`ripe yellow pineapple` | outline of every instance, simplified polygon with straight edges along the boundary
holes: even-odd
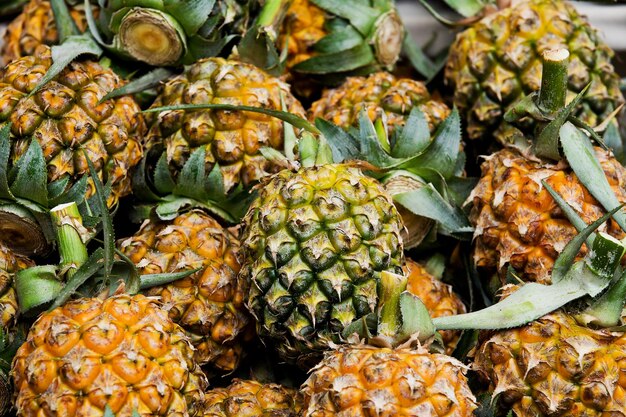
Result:
[[[287,69],[291,68],[295,65],[308,59],[315,55],[314,46],[317,42],[328,34],[324,26],[326,22],[325,12],[314,4],[309,0],[293,0],[288,8],[281,30],[281,36],[278,41],[279,45],[287,44]]]
[[[287,388],[273,383],[264,384],[256,381],[235,379],[230,385],[224,388],[215,388],[206,392],[201,417],[298,417],[302,406],[300,394],[296,390]]]
[[[16,400],[15,404],[18,417],[35,417],[51,413],[67,416],[104,416],[107,406],[117,417],[144,416],[177,416],[184,417],[198,415],[206,380],[193,358],[193,347],[181,328],[170,320],[167,314],[155,300],[144,296],[116,295],[103,301],[97,298],[78,299],[41,315],[30,330],[27,340],[19,349],[13,361],[12,373],[15,383]]]
[[[469,198],[473,205],[470,218],[476,226],[474,259],[477,266],[491,272],[499,271],[504,278],[507,265],[513,266],[523,279],[545,283],[550,282],[550,273],[555,260],[564,247],[576,234],[576,230],[541,183],[542,179],[569,202],[587,224],[604,215],[604,209],[590,194],[565,162],[557,165],[529,159],[518,151],[511,149],[503,149],[490,156],[483,162],[481,179]],[[626,169],[608,152],[596,147],[596,153],[611,187],[621,202],[626,202]],[[626,236],[619,226],[612,220],[600,229],[620,239]]]
[[[241,265],[238,258],[239,241],[204,211],[194,210],[179,215],[174,220],[165,222],[148,220],[137,233],[119,244],[120,249],[135,263],[142,274],[153,274],[170,273],[199,268],[200,270],[187,277],[166,285],[154,287],[147,291],[147,295],[159,297],[171,319],[185,330],[195,347],[195,360],[202,364],[207,364],[219,370],[229,372],[236,369],[243,354],[244,343],[250,340],[253,333],[252,321],[245,307],[244,292],[246,288],[237,276]]]
[[[378,72],[365,77],[350,77],[339,87],[325,90],[322,97],[318,101],[314,102],[309,110],[309,119],[322,118],[342,127],[356,126],[361,112],[365,110],[372,121],[378,119],[384,114],[391,132],[398,126],[404,125],[413,107],[417,107],[423,112],[432,135],[443,120],[450,114],[449,108],[442,102],[432,98],[425,85],[421,82],[405,78],[397,78],[389,72]]]
[[[315,368],[301,389],[306,397],[302,417],[361,416],[410,416],[431,417],[448,416],[471,417],[476,406],[475,400],[464,374],[466,368],[454,358],[440,354],[432,354],[422,348],[414,349],[390,349],[363,345],[361,346],[342,346],[335,350],[328,352],[323,361]]]
[[[0,52],[3,64],[7,64],[15,59],[34,54],[37,46],[42,44],[49,45],[57,44],[59,40],[53,12],[49,0],[31,0],[24,7],[22,11],[8,26]],[[87,29],[87,23],[82,3],[78,5],[69,6],[70,14],[81,33]]]
[[[0,125],[11,121],[11,163],[15,164],[27,151],[32,140],[38,140],[47,163],[48,182],[69,179],[68,188],[89,172],[84,152],[88,155],[104,182],[111,181],[111,192],[108,203],[110,207],[115,205],[120,198],[131,192],[129,171],[140,162],[142,155],[142,142],[146,127],[139,106],[129,95],[98,103],[108,93],[123,84],[120,78],[111,70],[90,61],[75,61],[56,77],[31,96],[29,96],[52,64],[50,47],[40,45],[33,55],[23,57],[7,65],[0,73]],[[94,193],[93,182],[89,179],[87,198]]]
[[[191,111],[173,110],[152,114],[146,143],[148,149],[163,147],[171,171],[175,174],[182,168],[192,152],[201,149],[205,150],[206,171],[209,172],[217,163],[223,176],[225,190],[230,191],[238,185],[248,186],[256,182],[266,175],[280,170],[279,165],[265,158],[259,148],[266,147],[283,150],[283,122],[271,116],[251,112],[205,109]],[[288,85],[252,65],[237,61],[218,58],[208,58],[197,62],[187,68],[183,74],[167,81],[152,107],[186,104],[220,104],[243,105],[290,112],[304,117],[304,111],[300,103],[291,95]]]
[[[428,272],[424,266],[412,260],[407,259],[405,269],[407,276],[407,291],[415,295],[423,302],[432,318],[461,314],[466,312],[465,306],[457,294],[453,292],[452,287],[442,282]],[[446,353],[451,354],[454,350],[461,334],[456,331],[445,330],[440,332],[446,349]]]
[[[624,101],[619,85],[619,77],[614,71],[611,61],[614,52],[601,40],[601,36],[569,2],[557,0],[531,0],[515,2],[513,6],[489,15],[459,34],[450,51],[445,73],[446,81],[454,91],[454,102],[468,123],[467,129],[470,139],[488,140],[494,135],[502,142],[507,142],[511,133],[518,130],[503,120],[504,113],[520,98],[540,88],[542,68],[541,55],[548,49],[567,48],[572,54],[569,65],[568,102],[590,82],[591,86],[573,114],[592,126],[599,124]],[[523,130],[531,133],[535,124],[531,119]]]

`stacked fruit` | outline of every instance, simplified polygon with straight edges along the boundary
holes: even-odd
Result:
[[[468,17],[440,68],[411,42],[392,0],[108,1],[33,0],[11,2],[0,13],[11,13],[0,54],[5,66],[0,71],[0,416],[311,416],[626,416],[623,308],[626,301],[626,278],[621,261],[626,251],[626,169],[614,155],[622,150],[617,119],[624,101],[610,50],[572,4],[554,0],[461,4],[458,11]]]

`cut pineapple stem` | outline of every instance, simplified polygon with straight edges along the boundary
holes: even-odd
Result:
[[[9,204],[0,206],[0,239],[10,248],[15,252],[26,256],[41,255],[49,251],[49,245],[41,226],[35,218],[26,210],[16,205]]]
[[[542,84],[540,89],[538,106],[543,110],[551,114],[555,113],[565,107],[566,103],[566,99],[568,78],[568,69],[569,51],[566,49],[557,49],[553,50],[546,50],[543,54]]]
[[[88,258],[87,248],[84,241],[89,234],[86,228],[83,226],[82,217],[75,202],[59,205],[50,210],[50,214],[56,234],[59,251],[61,259],[60,265],[61,271],[66,271],[66,278],[71,278],[82,264],[86,262]]]
[[[184,31],[173,18],[157,10],[139,8],[129,11],[124,18],[120,26],[119,40],[121,48],[128,54],[134,58],[154,66],[165,66],[174,64],[184,55],[185,47],[181,35]]]
[[[405,291],[408,280],[407,276],[389,273],[382,273],[380,280],[380,290],[379,301],[381,306],[379,316],[378,335],[384,337],[389,340],[393,340],[395,335],[397,335],[401,324],[400,309],[399,305],[400,301],[400,295]]]

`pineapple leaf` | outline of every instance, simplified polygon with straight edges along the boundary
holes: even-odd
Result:
[[[224,185],[224,178],[218,163],[215,164],[208,176],[204,185],[207,195],[216,201],[225,201],[226,191]]]
[[[174,191],[176,183],[170,171],[166,153],[163,152],[157,162],[154,173],[154,184],[155,188],[159,193],[164,194],[168,194]]]
[[[565,247],[557,259],[554,264],[551,278],[553,283],[558,283],[566,277],[570,268],[573,263],[583,244],[592,233],[605,222],[615,213],[623,207],[619,205],[589,225],[571,240]]]
[[[18,161],[16,165],[17,171],[15,179],[10,188],[12,195],[32,201],[44,207],[48,207],[47,176],[46,162],[40,145],[37,140],[32,139],[26,152]]]
[[[548,192],[553,198],[559,207],[564,213],[568,219],[576,229],[579,233],[580,232],[585,229],[587,225],[571,206],[566,202],[544,179],[541,182]],[[597,233],[591,233],[586,240],[587,245],[591,248],[595,237]]]
[[[435,334],[435,329],[427,309],[421,300],[415,295],[405,291],[400,296],[399,301],[399,305],[401,320],[401,325],[397,334],[397,339],[404,342],[414,335],[418,335],[420,340],[427,340]]]
[[[178,177],[176,185],[173,192],[178,195],[195,199],[199,201],[203,201],[208,199],[206,188],[206,180],[207,180],[205,164],[206,151],[203,146],[193,151],[185,163]]]
[[[162,0],[162,10],[173,16],[184,29],[185,33],[189,35],[195,34],[203,25],[212,11],[216,0],[188,0],[184,1],[176,0]]]
[[[461,236],[473,232],[473,229],[464,213],[457,207],[452,206],[449,202],[445,200],[437,190],[430,184],[415,190],[403,193],[395,194],[393,198],[395,202],[401,205],[415,215],[422,216],[437,221],[444,230],[452,234]]]
[[[486,6],[487,2],[483,0],[444,0],[444,2],[458,13],[465,17],[470,17],[475,16],[480,13],[485,6]]]
[[[359,136],[361,157],[377,167],[386,168],[398,163],[397,159],[391,157],[384,149],[374,125],[364,109],[359,115]]]
[[[194,36],[188,39],[187,48],[188,52],[184,58],[183,63],[190,65],[202,58],[209,57],[218,56],[223,49],[234,39],[236,38],[236,35],[227,35],[215,40],[209,40],[198,36]]]
[[[114,413],[110,407],[109,404],[106,404],[105,407],[103,417],[116,417]]]
[[[606,210],[611,210],[621,205],[614,192],[609,184],[605,174],[595,154],[594,150],[588,137],[572,124],[568,122],[560,128],[560,140],[567,160],[581,182],[587,189],[593,197],[595,197]],[[626,214],[622,211],[616,211],[613,217],[623,230],[626,230]]]
[[[380,11],[365,5],[355,5],[353,0],[311,0],[311,2],[322,9],[347,20],[361,33],[363,37],[368,37],[381,13]]]
[[[80,35],[80,32],[75,24],[65,0],[51,0],[50,3],[53,13],[56,27],[59,35],[59,40],[61,43],[68,39],[71,35]]]
[[[49,206],[53,207],[64,203],[75,202],[79,205],[85,201],[85,196],[87,193],[87,187],[88,177],[84,175],[78,180],[74,183],[70,189],[66,191],[64,186],[61,194],[54,197],[50,195]],[[70,179],[66,177],[66,179]]]
[[[412,38],[410,34],[407,33],[403,42],[403,50],[407,56],[411,64],[419,74],[420,74],[426,79],[426,83],[429,83],[441,70],[445,64],[446,61],[442,59],[434,62],[428,57]]]
[[[424,151],[430,145],[430,133],[424,113],[417,107],[413,107],[405,124],[398,136],[397,140],[392,150],[391,155],[396,158],[408,158]]]
[[[145,290],[157,286],[165,285],[182,279],[192,275],[199,271],[200,271],[204,268],[196,268],[183,271],[172,273],[150,274],[144,274],[139,277],[140,281],[140,290]]]
[[[617,123],[609,123],[604,133],[603,139],[605,143],[608,148],[612,149],[619,161],[624,164],[625,160],[624,159],[625,153],[624,144],[620,135]]]
[[[104,267],[103,271],[105,280],[108,283],[109,278],[114,260],[115,239],[112,218],[107,205],[107,197],[108,193],[98,175],[92,161],[88,156],[86,151],[84,151],[85,156],[89,169],[91,178],[94,184],[95,190],[94,201],[95,199],[95,207],[99,215],[102,228],[104,245],[103,251],[104,261]]]
[[[47,188],[48,196],[50,200],[58,198],[63,194],[67,187],[69,183],[70,179],[67,174],[59,179],[52,182],[48,183]],[[51,208],[52,207],[61,203],[54,204],[50,203]],[[85,176],[81,177],[82,178]]]
[[[148,155],[144,155],[136,169],[134,171],[132,184],[134,196],[141,201],[159,201],[160,197],[153,192],[149,184],[147,163]],[[163,184],[158,181],[160,159],[155,170],[155,187],[159,193],[160,191],[159,187]],[[171,182],[166,183],[172,188],[166,188],[170,191],[174,189],[174,184],[168,169],[167,164],[165,160],[165,168]],[[163,153],[161,158],[165,157]]]
[[[37,93],[40,89],[58,75],[74,60],[79,56],[85,54],[94,55],[98,57],[104,52],[93,39],[92,37],[87,34],[81,35],[73,35],[67,38],[62,44],[53,46],[51,51],[53,63],[46,73],[41,79],[35,88],[29,93],[28,98]]]
[[[171,220],[177,217],[183,207],[199,207],[205,209],[231,223],[238,223],[239,219],[234,216],[228,208],[225,208],[213,201],[200,201],[193,199],[174,196],[166,196],[156,207],[156,213],[159,218],[163,220]]]
[[[358,31],[351,26],[347,26],[339,30],[332,32],[317,42],[312,48],[319,54],[326,54],[339,52],[359,46],[363,42],[363,38]]]
[[[276,45],[272,37],[265,28],[255,25],[246,31],[237,48],[241,60],[263,69],[269,73],[277,76],[283,73],[285,62],[279,54],[276,48]]]
[[[148,89],[156,86],[161,82],[171,77],[175,72],[165,68],[157,68],[138,78],[134,79],[120,87],[119,87],[108,93],[99,101],[101,103],[107,100],[121,96],[134,94],[143,92]]]
[[[424,177],[432,180],[432,172],[436,172],[446,179],[454,174],[455,164],[458,157],[461,138],[461,128],[460,119],[458,111],[455,107],[451,113],[438,128],[432,141],[426,151],[414,158],[408,163],[403,165],[403,167]]]
[[[137,267],[133,261],[127,256],[116,248],[115,251],[116,255],[121,259],[125,266],[126,270],[124,276],[124,281],[126,285],[126,292],[132,295],[136,294],[141,290],[139,273]]]
[[[321,75],[331,73],[345,72],[355,70],[359,68],[368,66],[371,62],[375,62],[376,58],[373,53],[371,48],[365,41],[357,46],[338,52],[321,55],[317,55],[310,58],[297,64],[293,68],[294,71],[306,74],[316,74]]]
[[[316,127],[322,132],[332,150],[334,163],[339,163],[348,160],[358,159],[360,155],[359,143],[355,138],[339,126],[318,117],[315,121]]]
[[[45,265],[28,268],[20,271],[15,275],[15,286],[16,292],[20,301],[19,305],[21,313],[27,316],[32,316],[39,312],[41,307],[55,299],[62,289],[62,284],[57,277],[57,267],[52,265]]]
[[[11,124],[9,122],[0,128],[0,198],[4,199],[13,200],[14,198],[9,186],[9,180],[7,175],[10,155],[11,151],[10,134]]]

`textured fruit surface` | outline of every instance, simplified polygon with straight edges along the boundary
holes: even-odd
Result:
[[[20,270],[33,266],[35,264],[27,258],[15,254],[9,249],[0,243],[0,329],[5,335],[10,332],[12,328],[15,324],[18,311],[18,305],[16,293],[13,286],[14,274]]]
[[[315,55],[314,46],[317,42],[328,34],[324,27],[326,20],[324,11],[312,3],[308,0],[294,0],[290,5],[281,28],[281,34],[278,44],[280,45],[287,44],[287,69],[310,58]]]
[[[524,281],[550,282],[550,273],[555,259],[577,232],[540,181],[545,180],[556,192],[560,194],[587,224],[596,220],[606,212],[590,194],[567,165],[553,166],[530,160],[513,150],[504,149],[488,157],[482,165],[482,176],[468,201],[474,202],[470,217],[475,227],[474,237],[475,241],[474,260],[477,266],[492,272],[499,271],[503,279],[508,265],[512,266]],[[608,180],[619,201],[626,202],[626,170],[607,152],[596,147],[596,154]],[[626,235],[612,219],[607,226],[603,225],[599,230],[607,232],[620,239]],[[582,253],[587,252],[584,246]]]
[[[431,134],[449,114],[450,110],[443,102],[432,99],[425,85],[421,82],[405,78],[398,78],[387,72],[378,72],[365,77],[349,77],[340,87],[325,90],[321,99],[313,103],[309,111],[309,119],[323,118],[345,128],[358,125],[359,114],[365,110],[372,121],[381,118],[383,114],[386,116],[388,125],[391,130],[404,125],[413,107],[418,107],[425,115]]]
[[[465,313],[466,309],[460,298],[453,290],[451,286],[444,283],[428,272],[424,266],[408,258],[405,267],[407,274],[407,291],[418,297],[425,305],[432,318],[448,316]],[[460,332],[448,330],[444,331],[440,331],[446,349],[446,353],[451,354],[456,346],[460,336]]]
[[[554,417],[558,416],[617,417],[626,416],[626,381],[624,377],[626,366],[626,337],[621,333],[611,333],[607,331],[597,331],[581,326],[570,316],[561,311],[546,316],[521,328],[501,331],[490,336],[478,349],[474,367],[490,380],[490,387],[505,407],[512,408],[516,417]]]
[[[250,334],[252,322],[244,303],[244,288],[237,276],[240,266],[238,256],[239,242],[216,221],[203,211],[195,210],[180,215],[171,221],[163,222],[147,221],[137,233],[119,244],[120,248],[138,267],[141,274],[151,274],[170,273],[199,268],[194,274],[167,285],[154,287],[146,292],[151,296],[158,296],[174,322],[180,325],[189,335],[195,348],[195,359],[202,364],[209,364],[223,371],[232,371],[237,367],[243,352],[243,344]]]
[[[302,406],[300,397],[296,390],[287,388],[274,383],[264,384],[256,381],[235,379],[232,384],[224,388],[217,388],[207,391],[205,395],[204,405],[202,417],[297,417]]]
[[[591,82],[590,88],[574,113],[591,126],[597,125],[625,100],[619,89],[619,77],[615,72],[610,61],[613,53],[600,36],[569,2],[553,0],[532,0],[519,2],[514,6],[488,16],[458,35],[451,49],[445,72],[446,81],[454,91],[454,102],[468,122],[467,131],[471,139],[489,138],[494,135],[504,142],[512,127],[503,122],[503,116],[507,108],[521,97],[540,88],[542,67],[541,55],[546,49],[567,48],[570,53],[569,67],[568,100],[572,98]]]
[[[145,125],[140,108],[129,95],[98,103],[107,93],[122,85],[118,76],[112,71],[90,61],[75,61],[33,95],[29,95],[52,64],[50,48],[46,46],[39,46],[35,55],[23,57],[6,66],[0,73],[0,124],[11,122],[11,163],[15,164],[26,153],[32,140],[36,140],[41,147],[47,164],[48,182],[69,179],[69,187],[89,172],[86,154],[92,162],[103,181],[111,183],[111,193],[108,200],[109,206],[115,205],[120,197],[127,195],[131,191],[129,171],[141,161],[142,153],[141,143],[145,129]],[[87,198],[96,191],[90,178]]]
[[[14,18],[8,26],[0,52],[3,64],[7,64],[17,58],[34,54],[37,46],[44,44],[49,46],[59,43],[58,33],[54,19],[54,15],[49,1],[45,0],[32,0],[26,4],[21,14]],[[70,13],[78,29],[82,32],[87,29],[87,22],[85,17],[84,8],[82,6],[69,6]]]
[[[433,417],[453,416],[458,417],[471,417],[476,406],[474,396],[469,388],[464,372],[464,366],[452,357],[439,354],[431,354],[421,348],[417,350],[401,349],[396,350],[366,346],[342,346],[335,350],[327,353],[326,357],[314,370],[302,388],[305,398],[303,417],[329,417],[333,416],[352,417],[364,416]]]
[[[176,172],[181,169],[191,153],[204,148],[207,173],[218,163],[223,176],[225,189],[230,190],[239,184],[250,185],[268,174],[280,170],[279,166],[265,158],[260,151],[263,146],[283,150],[283,122],[276,118],[264,114],[240,111],[212,110],[191,111],[173,110],[154,114],[151,119],[147,142],[148,149],[162,144],[171,169]],[[187,68],[183,74],[167,82],[152,107],[186,104],[223,104],[253,106],[267,109],[282,110],[304,117],[304,111],[300,103],[291,95],[288,85],[249,64],[220,58],[210,58],[199,61]]]
[[[135,412],[142,416],[194,416],[202,399],[206,381],[198,366],[194,363],[192,346],[181,328],[170,320],[167,314],[154,299],[143,296],[117,295],[103,301],[95,298],[77,300],[43,314],[30,329],[27,340],[19,349],[13,362],[12,374],[15,382],[17,416],[30,417],[49,415],[80,416],[103,416],[107,405],[117,417],[131,417]]]
[[[301,169],[296,173],[284,171],[276,175],[259,191],[259,195],[250,208],[244,220],[242,277],[251,282],[248,305],[257,319],[257,331],[262,337],[274,341],[282,357],[288,361],[296,361],[305,367],[319,358],[319,351],[326,350],[330,341],[340,341],[342,330],[353,321],[375,310],[377,306],[377,284],[382,271],[401,272],[403,253],[400,235],[402,227],[401,219],[391,200],[377,181],[364,175],[356,168],[333,164]]]

